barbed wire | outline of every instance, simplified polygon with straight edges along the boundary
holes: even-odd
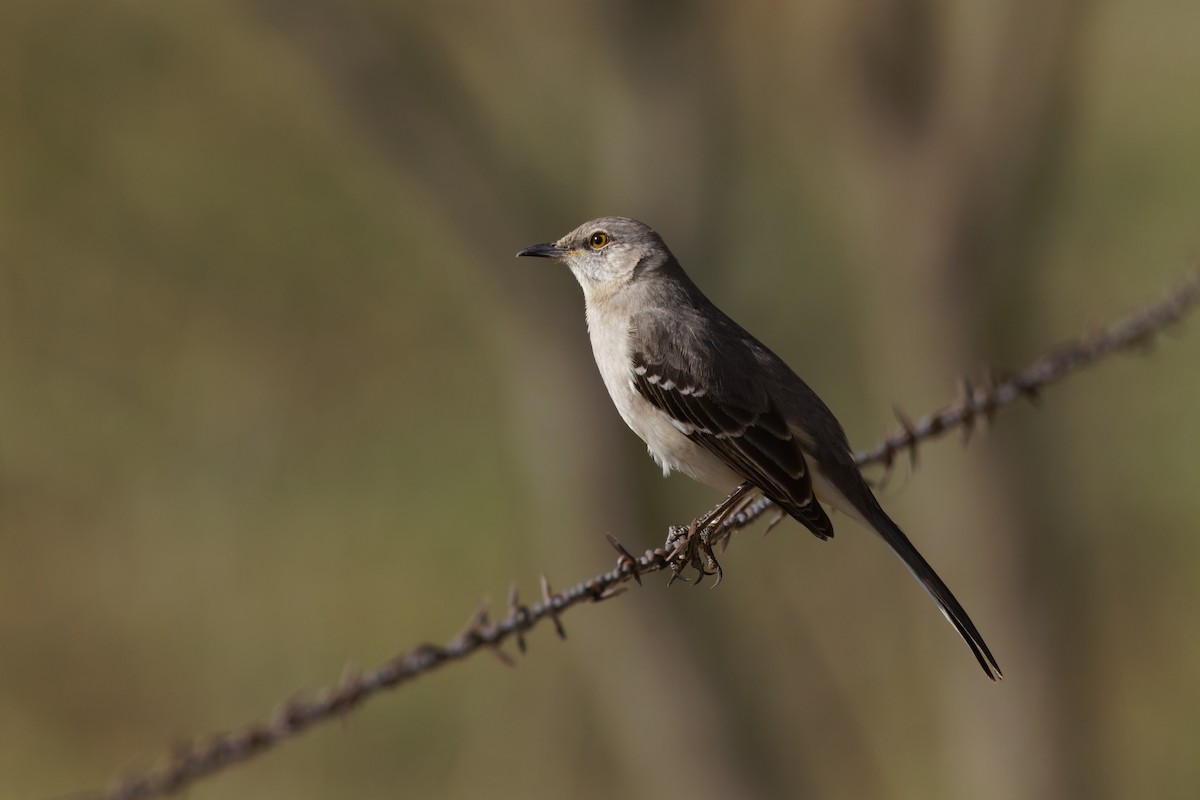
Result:
[[[721,572],[710,549],[717,539],[727,544],[729,535],[751,524],[775,507],[769,500],[759,498],[724,520],[719,536],[705,540],[700,549],[708,559],[702,562],[693,546],[695,528],[673,526],[665,544],[635,557],[614,536],[607,537],[619,554],[614,568],[557,593],[543,574],[540,580],[541,599],[527,606],[520,601],[515,583],[511,588],[504,618],[490,621],[487,604],[480,605],[461,632],[444,645],[421,644],[366,671],[347,670],[337,684],[284,702],[269,718],[178,745],[145,771],[117,778],[103,792],[77,794],[80,799],[139,800],[170,795],[204,777],[261,754],[317,724],[344,715],[383,690],[395,688],[444,665],[487,649],[506,663],[513,663],[500,646],[511,638],[522,653],[526,650],[524,634],[548,618],[561,639],[567,637],[560,616],[580,603],[604,601],[624,592],[630,580],[640,584],[642,575],[671,569],[677,579],[686,567],[695,567],[700,577]],[[1023,398],[1035,399],[1042,389],[1117,352],[1147,346],[1154,336],[1186,315],[1200,301],[1200,268],[1196,268],[1168,294],[1100,331],[1054,348],[1019,372],[1005,376],[991,376],[978,387],[962,379],[957,400],[913,422],[897,407],[898,431],[854,457],[860,466],[879,464],[890,470],[897,456],[907,451],[914,462],[920,444],[961,428],[968,437],[979,420],[989,421],[997,411]]]

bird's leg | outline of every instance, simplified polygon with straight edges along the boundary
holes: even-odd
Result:
[[[715,586],[723,580],[723,571],[713,552],[713,546],[728,536],[728,531],[724,530],[724,523],[741,505],[746,496],[755,488],[750,482],[744,482],[703,516],[695,520],[685,528],[673,528],[667,542],[667,548],[671,555],[668,560],[672,563],[675,574],[672,579],[681,578],[681,570],[689,565],[695,568],[701,577],[708,575],[717,575]]]
[[[756,487],[747,481],[735,488],[730,494],[703,516],[696,521],[696,526],[700,529],[709,528],[721,525],[744,497]]]

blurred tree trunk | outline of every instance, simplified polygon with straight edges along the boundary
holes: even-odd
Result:
[[[1026,317],[1012,315],[987,324],[1008,308],[1020,308],[1030,282],[1038,229],[1027,210],[1053,177],[1080,45],[1083,20],[1079,4],[1022,2],[1012,6],[934,4],[923,0],[872,0],[846,9],[842,37],[831,43],[829,75],[844,81],[845,112],[834,125],[842,127],[848,184],[856,188],[847,214],[854,244],[867,356],[879,396],[895,400],[937,387],[949,394],[961,375],[978,376],[987,354],[1004,350],[996,336],[1018,339]],[[955,686],[943,693],[948,762],[938,769],[951,777],[948,796],[991,798],[1060,798],[1084,781],[1062,745],[1087,732],[1065,730],[1057,695],[1064,691],[1054,658],[1055,611],[1032,595],[1024,565],[1036,562],[1038,524],[1024,513],[1011,491],[1021,465],[982,459],[977,448],[967,452],[965,469],[935,472],[936,505],[928,511],[929,530],[915,538],[937,541],[935,562],[947,575],[962,575],[967,562],[987,565],[971,582],[948,578],[988,639],[1010,679],[990,693],[969,670],[946,670]],[[991,732],[986,738],[968,734],[982,726]],[[904,309],[930,309],[935,313],[904,313]]]

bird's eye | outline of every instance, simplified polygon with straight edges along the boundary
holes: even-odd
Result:
[[[604,231],[597,231],[590,236],[589,243],[592,249],[602,249],[609,241],[609,237]]]

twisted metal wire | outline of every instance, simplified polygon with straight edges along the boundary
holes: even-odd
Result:
[[[611,535],[608,539],[619,554],[615,567],[560,592],[553,592],[545,575],[541,576],[541,599],[529,605],[522,604],[513,584],[504,618],[491,621],[484,605],[473,614],[464,630],[444,645],[421,644],[366,671],[348,671],[337,684],[283,703],[268,719],[183,743],[142,772],[117,778],[103,792],[78,795],[107,800],[140,800],[172,794],[209,775],[263,753],[316,724],[346,714],[382,690],[395,688],[446,664],[488,649],[507,663],[512,662],[499,646],[511,638],[524,653],[524,634],[548,618],[561,638],[566,636],[560,617],[565,611],[581,603],[605,601],[623,592],[631,580],[641,584],[641,575],[671,569],[678,576],[682,567],[692,564],[677,545],[680,528],[675,528],[665,545],[635,557]],[[1059,346],[1015,374],[989,380],[977,388],[962,380],[959,399],[913,422],[897,409],[900,430],[855,457],[860,466],[880,464],[889,469],[898,455],[907,451],[913,459],[920,444],[959,428],[969,433],[980,419],[989,420],[999,410],[1023,398],[1035,399],[1042,389],[1117,352],[1147,346],[1154,336],[1186,315],[1200,301],[1200,267],[1163,298],[1144,307],[1103,330]],[[726,534],[746,527],[773,508],[769,500],[759,499],[725,520]]]

